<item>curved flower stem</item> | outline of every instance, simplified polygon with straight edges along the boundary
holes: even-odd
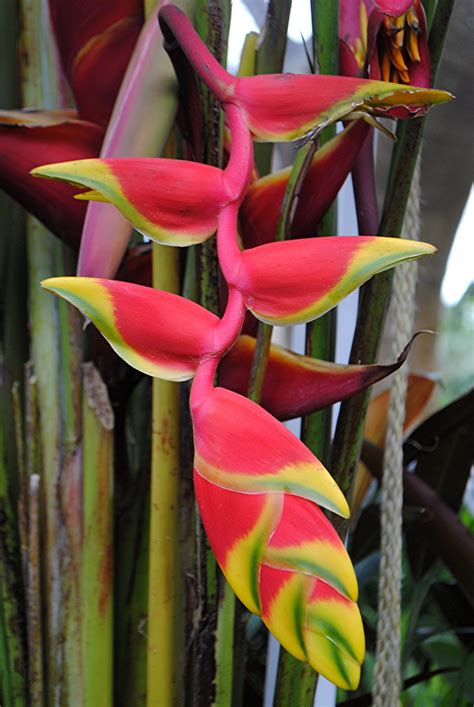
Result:
[[[394,149],[385,201],[378,233],[382,235],[400,236],[412,177],[421,141],[425,119],[420,118],[398,126],[397,133],[398,140]],[[333,476],[343,492],[348,494],[361,449],[365,419],[369,399],[370,391],[365,391],[354,396],[342,404],[335,433],[332,469]],[[361,289],[358,315],[350,359],[350,363],[362,361],[372,363],[376,357],[391,284],[391,273],[386,272],[375,277]],[[429,39],[429,44],[433,84],[439,63],[451,13],[454,5],[454,0],[439,0]],[[341,535],[346,533],[347,522],[336,518],[332,518]]]
[[[160,11],[159,18],[168,51],[176,50],[175,46],[177,42],[196,72],[206,85],[220,101],[224,101],[231,93],[235,80],[219,63],[201,41],[199,35],[194,28],[185,13],[172,5],[168,5]]]

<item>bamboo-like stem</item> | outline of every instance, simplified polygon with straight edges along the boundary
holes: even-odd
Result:
[[[261,33],[256,52],[255,63],[255,74],[281,73],[283,66],[287,43],[287,37],[289,18],[292,4],[291,0],[269,0],[265,22]],[[273,145],[269,143],[255,144],[255,161],[261,177],[270,171],[273,152]]]
[[[27,705],[25,653],[26,649],[24,616],[24,587],[21,558],[25,545],[24,529],[26,510],[20,500],[22,473],[22,425],[21,421],[22,369],[27,356],[26,303],[25,299],[26,279],[25,234],[21,210],[6,194],[0,192],[0,297],[2,304],[0,329],[1,333],[0,350],[1,368],[0,389],[0,703],[5,707]],[[15,0],[4,0],[0,5],[0,104],[4,109],[18,106],[18,71],[15,24],[19,13]]]
[[[114,417],[106,387],[93,363],[85,363],[83,367],[83,530],[81,573],[82,623],[82,657],[84,673],[84,707],[93,707],[99,704],[104,707],[111,707],[113,703],[113,637],[112,633],[113,617],[113,442]]]
[[[339,4],[328,0],[313,0],[311,4],[312,15],[314,64],[322,75],[338,75],[339,57]],[[305,353],[309,356],[329,361],[334,360],[337,310],[333,309],[324,316],[306,326],[306,340]],[[327,464],[330,453],[332,415],[330,408],[304,417],[302,424],[302,440],[323,463]],[[318,228],[318,234],[325,236],[337,234],[337,204],[333,204],[324,215]],[[323,131],[320,138],[321,147],[336,135],[336,130],[334,124]]]
[[[80,471],[77,447],[79,436],[79,408],[77,396],[77,347],[75,330],[66,307],[40,290],[39,282],[46,277],[64,272],[64,249],[36,220],[28,218],[28,262],[30,282],[30,310],[32,341],[32,358],[35,372],[38,377],[38,400],[40,411],[43,516],[45,525],[44,541],[47,648],[46,657],[48,681],[47,700],[50,705],[58,705],[66,700],[73,704],[82,704],[82,672],[79,634],[80,622],[78,538],[80,486]],[[50,31],[48,3],[22,0],[22,83],[24,105],[50,108],[63,106],[61,77]]]
[[[181,594],[178,588],[178,577],[180,568],[178,532],[180,473],[180,389],[177,383],[154,379],[152,385],[151,481],[148,580],[147,663],[147,707],[166,707],[179,704],[182,691],[181,665],[179,658],[183,644],[179,619]],[[153,244],[153,287],[179,294],[179,255],[176,249]],[[145,0],[145,9],[147,16],[152,12],[155,4],[152,0]]]
[[[17,381],[13,386],[12,391],[12,408],[14,420],[16,448],[17,454],[19,490],[17,511],[18,519],[18,530],[23,584],[25,591],[28,585],[27,578],[28,552],[28,480],[26,475],[24,433],[22,404],[20,398],[20,386]]]
[[[408,123],[399,125],[397,131],[397,142],[393,152],[384,206],[378,231],[380,235],[400,236],[412,178],[421,142],[425,119],[419,118]],[[334,478],[345,494],[349,492],[357,462],[360,456],[364,426],[370,391],[365,391],[354,396],[342,404],[335,433],[333,460],[331,468]],[[351,363],[359,362],[372,363],[377,354],[386,307],[390,291],[392,275],[387,272],[378,275],[361,288],[358,315],[350,359]],[[432,82],[434,83],[451,14],[455,0],[439,0],[429,39],[429,45],[432,69]],[[341,534],[345,534],[347,523],[335,517],[334,522]]]
[[[40,476],[34,472],[29,478],[28,489],[29,500],[28,507],[28,551],[27,574],[27,630],[29,651],[28,658],[29,703],[31,707],[43,707],[46,692],[44,684],[42,606],[41,575],[41,520]]]
[[[178,611],[177,576],[179,568],[178,521],[179,503],[179,384],[153,379],[152,429],[151,504],[147,639],[147,707],[165,707],[177,704],[182,685],[178,667],[178,647],[177,633]],[[155,287],[175,293],[179,291],[179,269],[178,252],[174,248],[153,244],[153,283]]]

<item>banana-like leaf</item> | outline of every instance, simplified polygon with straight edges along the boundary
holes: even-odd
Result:
[[[59,160],[73,160],[87,158],[98,154],[103,137],[103,129],[96,124],[79,119],[74,111],[0,111],[0,186],[59,237],[77,250],[79,245],[85,213],[85,205],[73,200],[74,190],[70,185],[50,182],[39,182],[33,179],[29,173],[33,168],[53,158]]]
[[[64,70],[72,89],[80,116],[85,119],[105,126],[111,114],[120,85],[142,25],[144,17],[142,0],[114,0],[114,2],[97,2],[97,0],[82,0],[78,3],[67,0],[49,0],[51,16]]]

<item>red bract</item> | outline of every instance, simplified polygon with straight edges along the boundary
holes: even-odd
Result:
[[[117,353],[132,366],[150,375],[169,380],[185,380],[192,377],[196,371],[200,361],[215,353],[213,331],[219,321],[217,317],[198,305],[177,295],[129,283],[91,278],[69,277],[59,277],[43,281],[42,286],[72,303],[95,324]]]
[[[65,73],[72,88],[81,117],[103,125],[107,124],[126,68],[143,23],[143,2],[139,0],[117,0],[99,3],[95,0],[82,0],[76,3],[69,0],[49,0],[53,24]]]
[[[283,325],[307,322],[321,316],[376,273],[386,270],[402,262],[435,253],[436,249],[429,244],[399,239],[361,236],[357,237],[346,237],[340,236],[276,242],[260,246],[243,252],[238,269],[225,275],[228,281],[243,293],[246,305],[259,320],[273,324]]]
[[[204,241],[216,232],[218,213],[230,199],[222,170],[206,165],[192,162],[166,159],[140,158],[123,158],[119,159],[88,160],[48,165],[32,170],[33,176],[47,177],[70,182],[83,187],[89,187],[90,191],[77,195],[78,199],[108,202],[115,205],[137,230],[156,241],[173,245],[189,245]]]
[[[359,120],[352,124],[316,152],[303,183],[292,224],[291,234],[302,237],[314,234],[321,218],[332,203],[353,165],[354,161],[370,127],[364,122]],[[242,239],[245,247],[251,247],[275,240],[277,226],[280,215],[282,201],[287,185],[291,168],[287,168],[256,180],[250,185],[239,212],[239,220],[242,231]]]
[[[394,363],[385,365],[340,365],[300,355],[276,345],[271,345],[268,358],[260,404],[281,421],[309,414],[345,399],[388,376],[402,366],[405,361],[411,346],[411,341]],[[249,378],[257,340],[249,336],[240,336],[235,345],[223,359],[219,369],[220,381],[223,386],[238,393],[245,395],[249,386]]]
[[[0,186],[40,220],[59,237],[77,249],[79,245],[85,212],[85,206],[73,199],[74,189],[69,185],[44,181],[40,183],[28,174],[36,166],[50,160],[52,156],[60,160],[71,160],[87,158],[98,153],[103,136],[103,130],[95,124],[77,119],[73,111],[55,111],[51,112],[33,111],[0,111]]]
[[[228,390],[216,388],[202,401],[191,403],[194,431],[196,471],[210,482],[226,488],[246,493],[278,492],[282,491],[304,497],[344,516],[348,516],[348,506],[341,492],[327,471],[305,446],[274,418],[253,402]]]

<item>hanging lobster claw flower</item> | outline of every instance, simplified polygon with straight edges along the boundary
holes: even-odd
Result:
[[[285,420],[312,413],[347,398],[391,374],[403,365],[411,348],[412,339],[394,363],[385,365],[341,365],[300,355],[274,344],[270,348],[260,404],[279,420]],[[224,358],[219,369],[220,382],[222,386],[238,393],[245,395],[248,389],[251,368],[257,340],[249,336],[240,336],[234,346]]]
[[[431,85],[429,53],[427,39],[426,17],[422,3],[418,0],[340,0],[340,64],[342,73],[349,76],[370,76],[368,78],[426,87]]]
[[[99,3],[95,0],[82,0],[76,3],[69,0],[49,0],[51,16],[63,67],[73,92],[81,117],[105,126],[109,120],[121,82],[143,23],[143,0],[117,0]]]
[[[284,325],[308,322],[322,315],[338,304],[342,299],[377,273],[387,270],[400,263],[437,252],[433,246],[416,241],[391,238],[362,236],[354,237],[338,236],[275,242],[244,251],[241,255],[242,261],[233,282],[229,282],[243,293],[247,308],[260,320],[275,325]]]
[[[297,234],[301,237],[313,236],[320,220],[333,201],[351,169],[369,129],[368,123],[359,120],[351,124],[317,151],[308,170],[302,186],[298,203],[292,223],[292,230],[290,235]],[[287,168],[256,180],[250,185],[239,211],[239,222],[241,226],[243,245],[247,248],[274,241],[282,203],[289,177],[292,168]]]
[[[42,222],[59,237],[77,250],[79,244],[86,207],[72,198],[74,191],[70,185],[48,182],[37,183],[29,174],[32,168],[54,157],[58,160],[82,159],[98,154],[103,136],[102,127],[79,119],[74,111],[0,111],[0,188],[2,188]]]
[[[117,159],[95,159],[46,165],[32,170],[31,175],[63,180],[84,187],[89,187],[90,191],[76,195],[77,199],[113,203],[138,231],[160,243],[182,246],[203,242],[215,233],[219,212],[229,199],[222,170],[203,164],[179,160],[152,158],[121,158]]]
[[[329,474],[302,443],[260,407],[245,398],[217,387],[197,408],[192,408],[195,442],[195,489],[202,519],[212,548],[227,579],[243,603],[253,612],[261,615],[268,628],[296,658],[307,661],[326,677],[342,687],[355,689],[359,681],[360,665],[364,656],[364,633],[357,604],[357,584],[351,562],[339,537],[316,503],[346,515],[347,507],[344,498]]]
[[[191,378],[195,373],[201,359],[208,357],[212,352],[212,331],[219,322],[218,317],[196,304],[177,295],[129,283],[91,278],[73,277],[58,277],[45,280],[41,283],[44,288],[62,297],[78,308],[83,314],[91,320],[108,341],[117,354],[133,367],[150,375],[166,380],[181,381]]]

